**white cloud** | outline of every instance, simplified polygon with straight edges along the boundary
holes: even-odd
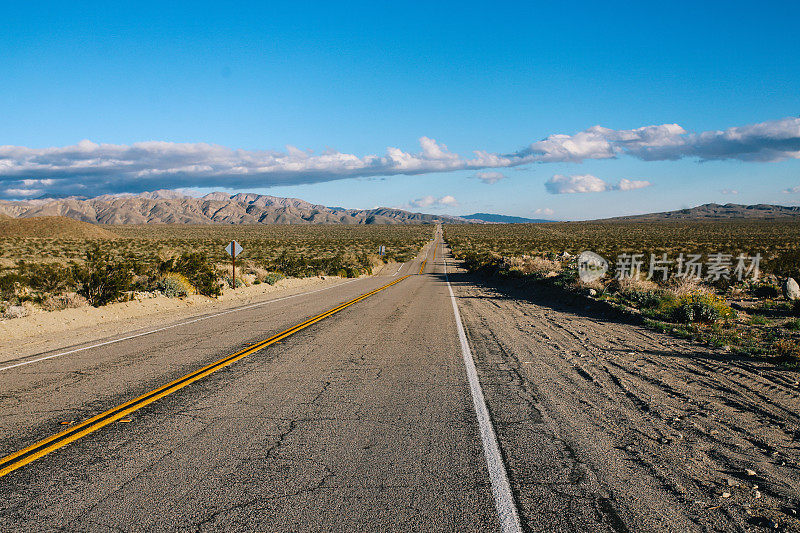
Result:
[[[414,209],[429,208],[438,209],[446,207],[456,207],[459,205],[456,199],[452,195],[447,195],[438,198],[431,195],[428,195],[411,201],[406,205],[401,207],[405,209]]]
[[[419,138],[421,152],[413,153],[390,147],[381,155],[356,155],[330,150],[318,154],[290,146],[285,151],[241,150],[203,143],[176,143],[153,141],[124,145],[99,144],[86,140],[72,146],[37,149],[10,145],[0,146],[0,198],[26,196],[21,191],[35,191],[52,196],[105,194],[194,187],[236,189],[315,183],[348,178],[422,174],[463,170],[482,171],[474,175],[486,183],[495,183],[503,174],[486,169],[512,168],[535,163],[572,162],[628,156],[648,161],[693,158],[700,160],[732,159],[761,162],[800,158],[800,118],[792,117],[722,130],[690,133],[677,124],[652,125],[628,130],[617,130],[596,126],[574,134],[554,134],[519,151],[507,154],[475,150],[470,158],[448,151],[447,146],[428,137]],[[617,188],[638,188],[636,183],[620,183]]]
[[[555,214],[554,210],[550,208],[538,208],[532,212],[535,215],[551,216]]]
[[[621,179],[618,184],[610,184],[598,177],[588,174],[570,176],[557,174],[545,183],[545,187],[548,192],[552,194],[567,194],[582,193],[601,192],[617,190],[620,191],[627,191],[644,188],[652,185],[649,181]]]
[[[524,150],[508,156],[513,159],[520,157],[537,162],[579,162],[589,159],[603,159],[614,158],[624,154],[644,160],[674,160],[686,157],[693,157],[703,160],[738,159],[744,161],[775,161],[800,157],[800,118],[792,117],[718,131],[708,131],[696,134],[689,133],[677,124],[654,125],[628,130],[617,130],[596,126],[572,135],[557,134],[532,144]]]
[[[739,193],[739,191],[738,190],[728,189],[722,189],[720,192],[724,195],[738,195]]]
[[[623,178],[616,186],[612,186],[609,190],[617,190],[626,191],[639,189],[651,186],[652,184],[651,182],[644,180],[630,180]]]
[[[800,186],[796,186],[794,187],[788,188],[782,191],[786,194],[800,193]]]
[[[549,180],[545,184],[546,190],[552,194],[565,194],[595,192],[600,192],[608,189],[608,184],[601,179],[589,174],[568,176],[556,174]]]
[[[493,184],[507,177],[502,173],[494,171],[484,171],[482,172],[478,172],[473,176],[476,178],[487,184]]]

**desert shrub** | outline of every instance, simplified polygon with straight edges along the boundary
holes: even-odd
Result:
[[[357,258],[357,262],[362,268],[364,272],[368,274],[372,274],[373,266],[373,260],[368,254],[364,253],[360,253]]]
[[[631,303],[640,308],[648,309],[660,307],[665,294],[662,291],[654,290],[627,290],[622,292],[622,296]]]
[[[764,325],[768,324],[768,320],[762,315],[755,315],[750,318],[749,323],[752,325]]]
[[[774,259],[766,262],[764,269],[780,277],[792,277],[800,281],[800,250],[794,249],[779,253]]]
[[[226,277],[224,278],[224,282],[228,287],[233,288],[238,288],[244,286],[245,286],[245,282],[241,279],[243,278],[237,276],[235,279],[235,285],[232,277]]]
[[[87,300],[81,295],[74,293],[66,293],[59,295],[51,295],[47,297],[42,301],[41,306],[45,311],[54,311],[72,308],[82,307],[87,305]]]
[[[461,259],[464,267],[470,272],[474,272],[481,271],[488,274],[494,274],[501,270],[503,263],[503,257],[495,252],[486,252],[480,253],[472,251],[468,251],[460,254],[456,254],[456,258]]]
[[[615,289],[622,293],[635,292],[654,292],[659,290],[659,286],[652,281],[635,277],[625,277],[627,278],[613,280],[610,284],[610,288],[613,290]]]
[[[162,262],[159,266],[159,270],[173,272],[184,275],[191,286],[200,294],[213,297],[219,296],[221,293],[216,270],[206,254],[202,252],[184,252],[177,258]]]
[[[343,278],[355,278],[359,276],[360,272],[358,269],[351,266],[347,266],[340,268],[336,271],[336,275]]]
[[[178,273],[171,272],[164,275],[164,276],[158,283],[158,287],[168,298],[182,298],[187,296],[196,292],[195,288],[186,277]]]
[[[566,288],[574,286],[578,279],[578,273],[577,269],[571,268],[565,268],[549,279],[550,284],[551,282],[555,287]]]
[[[711,294],[712,292],[708,287],[703,284],[701,280],[693,277],[676,277],[670,278],[668,286],[670,292],[677,297],[689,296],[699,294]]]
[[[728,319],[734,317],[734,312],[724,300],[714,295],[702,293],[696,293],[689,295],[680,297],[670,302],[662,312],[669,320],[679,323],[692,323],[696,322],[708,324],[712,324],[721,319]]]
[[[141,292],[147,292],[155,290],[159,290],[158,283],[162,276],[161,276],[154,273],[150,274],[134,275],[131,283],[130,290]]]
[[[74,265],[72,274],[79,285],[79,293],[86,298],[91,305],[98,307],[120,299],[124,291],[128,290],[132,279],[132,274],[124,263],[112,261],[106,253],[97,247],[86,252],[86,261],[82,266]]]
[[[5,300],[10,300],[14,298],[26,281],[24,277],[16,273],[11,273],[0,276],[0,299]]]
[[[773,347],[777,356],[787,359],[800,359],[800,344],[798,341],[791,339],[778,339],[773,343]]]
[[[540,257],[533,257],[525,255],[521,257],[511,257],[503,259],[503,268],[507,270],[510,275],[515,276],[532,276],[541,278],[553,273],[557,273],[562,270],[561,263],[556,261]]]
[[[263,282],[269,284],[269,285],[273,285],[282,279],[283,279],[283,276],[277,273],[270,273],[265,276],[264,277]]]
[[[67,288],[74,286],[74,282],[72,270],[65,266],[55,263],[46,263],[44,264],[32,264],[26,265],[26,275],[29,286],[33,289],[44,292],[53,293],[61,292]]]

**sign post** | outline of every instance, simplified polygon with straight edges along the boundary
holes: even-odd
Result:
[[[235,280],[235,261],[237,256],[241,253],[243,249],[239,243],[234,240],[229,243],[225,250],[232,258],[232,288],[236,289]]]

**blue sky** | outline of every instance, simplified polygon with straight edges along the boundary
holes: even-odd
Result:
[[[101,145],[133,145],[140,142],[207,143],[235,150],[287,152],[287,145],[319,154],[328,150],[356,156],[385,155],[388,146],[409,154],[420,153],[419,138],[428,137],[466,161],[475,149],[494,154],[514,154],[554,134],[575,135],[597,124],[615,131],[678,123],[687,136],[800,116],[800,42],[796,37],[800,6],[797,2],[675,2],[655,6],[626,3],[468,3],[303,3],[236,5],[196,2],[183,4],[37,4],[6,6],[0,25],[0,144],[19,148],[3,156],[10,162],[5,197],[66,192],[76,183],[89,193],[136,191],[163,182],[164,187],[195,186],[202,190],[247,190],[348,207],[398,206],[456,214],[484,211],[531,217],[578,219],[678,208],[710,202],[799,204],[800,192],[784,192],[800,185],[800,163],[795,145],[774,157],[697,157],[695,147],[654,161],[621,150],[612,157],[517,159],[494,169],[452,164],[453,170],[403,174],[377,163],[375,177],[360,169],[357,177],[324,167],[311,178],[307,170],[255,172],[248,181],[230,182],[218,171],[212,178],[188,169],[189,156],[181,152],[181,182],[174,181],[175,168],[164,170],[163,180],[142,181],[117,167],[130,164],[130,155],[102,155],[116,164],[80,174],[86,159],[56,173],[40,162],[50,147],[71,147],[86,139]],[[549,192],[544,185],[558,175],[568,181],[596,192]],[[202,153],[193,166],[217,166],[220,155]],[[490,185],[473,176],[480,172],[500,172],[505,178]],[[620,179],[648,185],[620,191]],[[791,136],[795,124],[780,124],[781,135]],[[108,169],[105,182],[95,177]]]

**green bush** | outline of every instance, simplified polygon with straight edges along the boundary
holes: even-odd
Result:
[[[87,299],[90,304],[96,307],[102,306],[119,299],[125,291],[129,289],[133,275],[123,262],[112,262],[108,255],[102,252],[98,247],[86,252],[86,261],[83,266],[73,266],[73,275],[79,286],[78,292]]]
[[[264,278],[264,282],[270,285],[273,285],[282,279],[283,279],[283,276],[277,273],[270,273]]]
[[[175,272],[181,274],[186,277],[193,287],[202,295],[213,297],[219,296],[221,292],[216,270],[206,254],[201,252],[184,252],[178,258],[165,261],[159,265],[159,269],[162,273],[169,272]]]
[[[23,286],[26,281],[24,277],[16,273],[11,273],[0,276],[0,299],[5,300],[10,300],[14,298],[18,290]]]
[[[234,282],[232,278],[228,277],[227,276],[224,280],[224,281],[227,286],[231,288],[237,288],[241,287],[245,285],[244,281],[239,277],[235,278],[235,285],[234,287]]]
[[[30,264],[26,266],[26,276],[30,287],[34,290],[51,293],[59,293],[70,287],[74,286],[74,282],[72,270],[65,266],[54,263],[48,263],[44,264]]]
[[[800,250],[795,249],[779,253],[773,260],[766,262],[765,269],[781,277],[792,277],[796,279],[800,279]]]
[[[629,290],[622,293],[623,297],[640,308],[647,309],[657,308],[661,303],[664,298],[663,292],[654,290]]]
[[[183,298],[195,292],[194,288],[184,275],[175,273],[167,273],[158,283],[158,287],[168,298]]]
[[[721,319],[728,319],[734,317],[734,311],[729,307],[725,301],[720,298],[713,295],[698,293],[688,295],[678,298],[671,302],[662,312],[667,318],[673,322],[689,324],[696,322],[708,324],[712,324]]]
[[[688,302],[678,306],[673,310],[672,315],[673,321],[680,323],[690,323],[694,322],[709,323],[715,323],[720,317],[719,313],[716,308],[704,302]]]

